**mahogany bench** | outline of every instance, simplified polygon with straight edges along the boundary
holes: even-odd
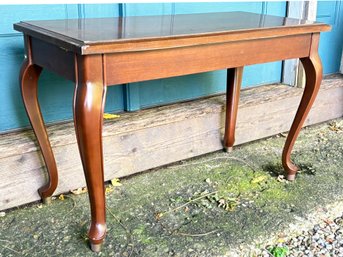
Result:
[[[76,83],[73,109],[76,134],[88,189],[91,209],[91,223],[88,235],[92,251],[99,251],[106,233],[104,179],[103,168],[102,135],[103,113],[107,86],[210,71],[227,68],[227,94],[224,148],[231,151],[235,138],[235,128],[243,68],[246,65],[296,58],[300,58],[306,72],[306,84],[301,102],[286,140],[282,156],[282,163],[289,180],[294,180],[297,168],[289,158],[295,141],[318,92],[322,78],[322,67],[318,52],[320,32],[331,30],[329,25],[303,20],[241,12],[217,13],[92,19],[75,19],[21,22],[13,25],[15,29],[24,33],[26,56],[20,72],[20,81],[22,96],[27,113],[41,149],[48,172],[49,182],[38,191],[44,202],[48,201],[57,187],[58,180],[56,164],[42,117],[37,97],[37,84],[42,68],[48,69]]]

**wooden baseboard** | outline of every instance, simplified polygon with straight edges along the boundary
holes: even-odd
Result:
[[[105,179],[109,180],[116,177],[122,177],[163,165],[222,149],[222,143],[224,116],[224,96],[217,96],[204,99],[144,110],[132,113],[124,113],[117,120],[105,121],[103,133],[105,166]],[[40,199],[36,190],[46,182],[46,171],[32,131],[28,130],[0,135],[0,172],[1,176],[0,185],[0,210],[6,209],[35,201]],[[302,94],[302,89],[281,85],[271,85],[242,90],[236,132],[236,145],[274,135],[289,129],[294,116]],[[85,182],[76,142],[73,122],[48,126],[48,131],[56,159],[59,172],[59,184],[55,194],[66,192],[73,189],[85,186]],[[318,123],[343,116],[343,76],[335,75],[324,80],[317,99],[306,121],[306,125]]]

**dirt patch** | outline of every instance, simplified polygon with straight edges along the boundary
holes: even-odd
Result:
[[[100,254],[91,253],[87,245],[86,234],[89,221],[88,195],[69,195],[63,200],[55,199],[49,207],[38,204],[10,211],[4,217],[0,217],[0,256],[150,256],[231,256],[235,253],[240,256],[252,254],[253,249],[260,248],[269,242],[296,232],[299,224],[305,224],[314,212],[343,201],[343,119],[303,129],[291,158],[302,168],[295,182],[291,183],[284,180],[280,157],[285,139],[285,134],[236,147],[232,153],[218,152],[133,176],[129,178],[121,180],[122,185],[108,190],[107,197],[107,215],[108,233],[103,250]]]

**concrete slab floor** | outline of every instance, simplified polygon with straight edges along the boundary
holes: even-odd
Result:
[[[0,257],[17,256],[189,256],[253,256],[266,245],[296,234],[324,217],[342,215],[343,209],[343,119],[339,119],[303,129],[296,143],[292,158],[302,168],[295,182],[289,183],[282,178],[281,154],[286,134],[235,147],[232,153],[217,152],[123,179],[120,186],[107,185],[107,219],[108,229],[107,236],[102,252],[97,254],[90,251],[87,244],[86,234],[89,223],[89,207],[87,194],[74,195],[70,194],[57,198],[49,206],[38,203],[4,212],[0,214]]]

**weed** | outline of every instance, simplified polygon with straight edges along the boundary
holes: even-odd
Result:
[[[281,246],[273,246],[275,247],[271,247],[267,249],[270,253],[271,254],[273,255],[271,256],[278,257],[286,257],[288,255],[289,251],[287,247],[285,246],[279,247]]]

